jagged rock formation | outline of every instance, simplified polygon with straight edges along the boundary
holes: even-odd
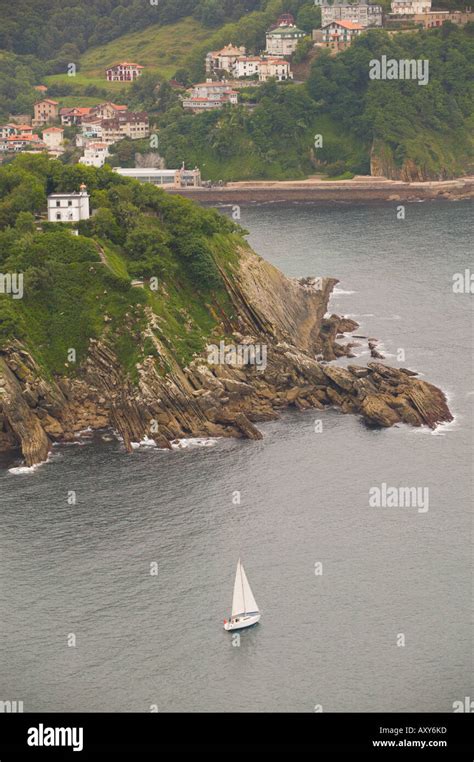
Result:
[[[74,378],[48,379],[22,345],[16,341],[0,350],[0,451],[20,447],[27,466],[44,461],[53,441],[70,441],[83,429],[113,428],[122,438],[126,449],[132,451],[132,444],[147,438],[166,448],[176,438],[198,436],[231,436],[258,439],[262,436],[255,424],[276,418],[281,410],[291,405],[301,410],[337,406],[345,413],[359,413],[370,426],[388,427],[398,423],[433,426],[452,419],[443,391],[416,378],[416,373],[372,362],[366,367],[351,365],[345,368],[327,363],[342,356],[352,356],[352,344],[338,342],[342,335],[357,328],[357,322],[335,315],[325,318],[335,279],[291,279],[243,246],[234,276],[221,270],[233,308],[233,316],[226,316],[221,328],[227,344],[266,346],[266,363],[260,367],[236,361],[210,365],[206,353],[182,368],[162,340],[155,314],[147,312],[148,325],[142,337],[152,340],[156,352],[138,365],[138,383],[132,383],[111,349],[105,332],[103,339],[91,341],[88,356]]]

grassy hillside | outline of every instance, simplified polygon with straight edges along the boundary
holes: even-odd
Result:
[[[154,352],[153,343],[145,339],[142,332],[149,320],[150,308],[157,317],[155,328],[157,338],[183,365],[203,349],[210,334],[232,310],[216,262],[226,269],[235,261],[237,246],[244,244],[238,228],[225,217],[212,210],[204,210],[182,198],[168,196],[163,190],[119,177],[108,169],[97,170],[81,166],[67,167],[44,156],[23,155],[7,166],[0,168],[0,270],[24,273],[24,299],[15,300],[9,295],[0,295],[0,347],[13,338],[21,339],[48,374],[73,373],[86,355],[90,339],[107,336],[123,365],[134,379],[136,371],[135,364]],[[44,223],[38,226],[33,215],[44,214],[47,192],[77,190],[81,182],[87,183],[95,216],[79,224],[79,236],[71,235],[72,225]],[[157,289],[132,287],[132,278],[156,279]],[[77,351],[77,363],[68,364],[67,357],[70,347]]]
[[[86,86],[95,85],[108,90],[112,95],[128,85],[122,83],[107,83],[105,77],[105,68],[122,60],[129,60],[146,66],[148,71],[155,73],[165,79],[171,78],[176,71],[185,64],[189,51],[196,45],[200,45],[211,36],[211,31],[193,18],[187,18],[175,24],[164,26],[155,24],[142,31],[122,36],[107,44],[88,50],[80,59],[80,69],[74,78],[63,75],[53,75],[46,78],[46,83],[75,83]]]
[[[78,73],[73,79],[65,74],[52,75],[46,78],[47,83],[76,83],[83,86],[92,85],[107,89],[112,96],[119,90],[130,86],[123,83],[107,83],[105,79],[105,68],[122,60],[129,60],[146,66],[147,70],[164,79],[170,79],[180,67],[189,69],[194,78],[203,76],[204,69],[204,58],[207,51],[221,47],[230,42],[245,46],[251,51],[259,50],[265,46],[265,31],[281,12],[286,9],[285,0],[268,0],[265,10],[248,13],[236,21],[224,23],[217,28],[205,26],[193,17],[186,17],[173,24],[154,24],[141,31],[125,34],[105,44],[88,49],[79,59]],[[304,5],[303,0],[292,0],[296,9]]]

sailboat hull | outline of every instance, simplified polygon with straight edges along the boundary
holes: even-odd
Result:
[[[255,613],[257,614],[239,616],[236,620],[232,620],[224,624],[224,629],[228,631],[246,628],[250,627],[259,622],[261,615],[260,613]]]

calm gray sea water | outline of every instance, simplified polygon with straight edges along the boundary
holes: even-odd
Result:
[[[263,427],[262,442],[219,441],[211,447],[192,447],[172,452],[141,449],[128,456],[115,441],[57,448],[51,462],[28,474],[0,471],[0,699],[23,700],[25,711],[147,711],[155,703],[161,711],[314,711],[315,704],[327,711],[451,711],[453,702],[473,695],[471,611],[473,334],[472,295],[452,294],[452,275],[472,266],[472,206],[468,203],[407,204],[407,220],[397,221],[394,205],[327,207],[308,205],[242,207],[242,222],[255,249],[290,275],[333,275],[341,281],[329,308],[353,316],[361,323],[360,333],[381,338],[388,362],[414,368],[447,391],[456,421],[434,433],[402,427],[384,431],[368,431],[357,418],[332,411],[293,412]],[[241,555],[263,616],[260,625],[242,634],[239,648],[221,626],[229,612],[237,557]],[[369,489],[384,483],[391,485],[429,488],[429,509],[369,507]],[[77,505],[67,505],[67,491],[77,491]],[[232,503],[234,490],[241,491],[241,506]],[[406,363],[397,363],[397,350],[405,350]],[[315,419],[323,420],[323,432],[315,433]],[[158,576],[149,574],[152,562],[158,563]],[[67,647],[70,633],[76,636],[76,647]],[[323,575],[315,575],[316,563],[322,563]]]

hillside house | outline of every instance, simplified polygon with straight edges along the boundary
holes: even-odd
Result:
[[[421,24],[425,30],[442,26],[445,22],[449,21],[454,24],[461,25],[474,21],[474,12],[468,10],[462,11],[434,10],[436,11],[429,11],[424,13],[416,14],[410,17],[416,24]]]
[[[85,149],[83,157],[79,158],[79,163],[97,168],[103,167],[109,155],[108,144],[104,142],[90,142]]]
[[[146,112],[127,112],[118,115],[110,119],[103,119],[101,124],[102,130],[102,141],[109,144],[116,142],[126,137],[135,140],[146,138],[149,134],[149,120]]]
[[[57,120],[59,115],[59,102],[49,99],[44,99],[34,104],[34,118],[32,122],[33,126],[39,126],[53,122]]]
[[[89,196],[85,185],[80,185],[80,192],[50,194],[47,199],[48,207],[48,222],[76,222],[89,219],[90,215]]]
[[[370,4],[366,3],[358,3],[352,4],[344,2],[345,3],[336,3],[332,5],[324,5],[321,9],[321,26],[323,27],[334,21],[349,21],[360,24],[364,27],[382,27],[383,23],[383,9],[381,5]]]
[[[10,126],[14,128],[16,134],[29,136],[33,135],[33,127],[29,124],[20,124],[10,123]]]
[[[11,136],[33,136],[33,128],[29,125],[24,125],[12,123],[8,123],[8,124],[0,126],[0,138],[4,139]]]
[[[422,14],[431,11],[431,7],[432,3],[431,0],[391,0],[391,15],[401,15],[412,16],[416,14]]]
[[[234,77],[238,78],[254,76],[259,74],[260,70],[261,58],[256,56],[242,56],[236,60],[232,72]]]
[[[235,63],[238,58],[246,55],[246,48],[242,46],[238,47],[229,44],[222,49],[223,50],[209,52],[206,57],[206,73],[211,74],[215,72],[223,72],[232,73]]]
[[[266,52],[273,56],[291,56],[295,51],[299,41],[306,37],[306,33],[300,29],[293,25],[280,25],[275,28],[268,30],[266,34]]]
[[[106,77],[107,81],[131,82],[136,80],[143,73],[144,66],[134,63],[126,62],[122,62],[106,69]]]
[[[291,70],[289,62],[280,58],[272,58],[268,57],[261,61],[259,73],[259,81],[264,82],[272,78],[276,79],[278,81],[283,81],[293,79],[293,74]]]
[[[6,138],[16,134],[15,125],[9,124],[5,124],[7,125],[1,125],[0,128],[0,139],[3,140]]]
[[[92,111],[92,107],[77,107],[73,108],[61,108],[59,111],[60,121],[63,126],[70,126],[77,125],[81,124],[82,120],[90,115]]]
[[[227,82],[212,82],[210,81],[205,83],[199,83],[187,91],[182,101],[183,107],[196,113],[204,111],[222,108],[225,105],[236,105],[238,102],[238,94]]]
[[[92,140],[101,142],[103,134],[102,120],[95,117],[87,117],[82,120],[81,125],[81,133],[76,136],[76,146],[81,147],[86,146],[89,140]]]
[[[10,135],[4,138],[0,138],[0,152],[5,153],[14,153],[22,151],[33,152],[39,152],[47,149],[45,144],[36,133],[31,135]]]
[[[322,46],[327,48],[336,53],[349,47],[355,38],[361,34],[364,30],[364,26],[348,21],[341,21],[331,23],[322,28]]]
[[[243,57],[236,60],[233,73],[235,77],[240,78],[254,76],[258,76],[259,82],[264,82],[271,78],[282,81],[294,78],[289,63],[285,58],[263,57]]]
[[[64,129],[58,127],[49,127],[43,130],[42,134],[42,138],[49,151],[53,151],[59,152],[62,150],[64,131]]]
[[[106,102],[96,106],[91,109],[90,116],[96,117],[100,119],[110,119],[115,117],[120,113],[124,113],[128,111],[128,107],[125,105],[121,105],[115,104],[111,102]]]

